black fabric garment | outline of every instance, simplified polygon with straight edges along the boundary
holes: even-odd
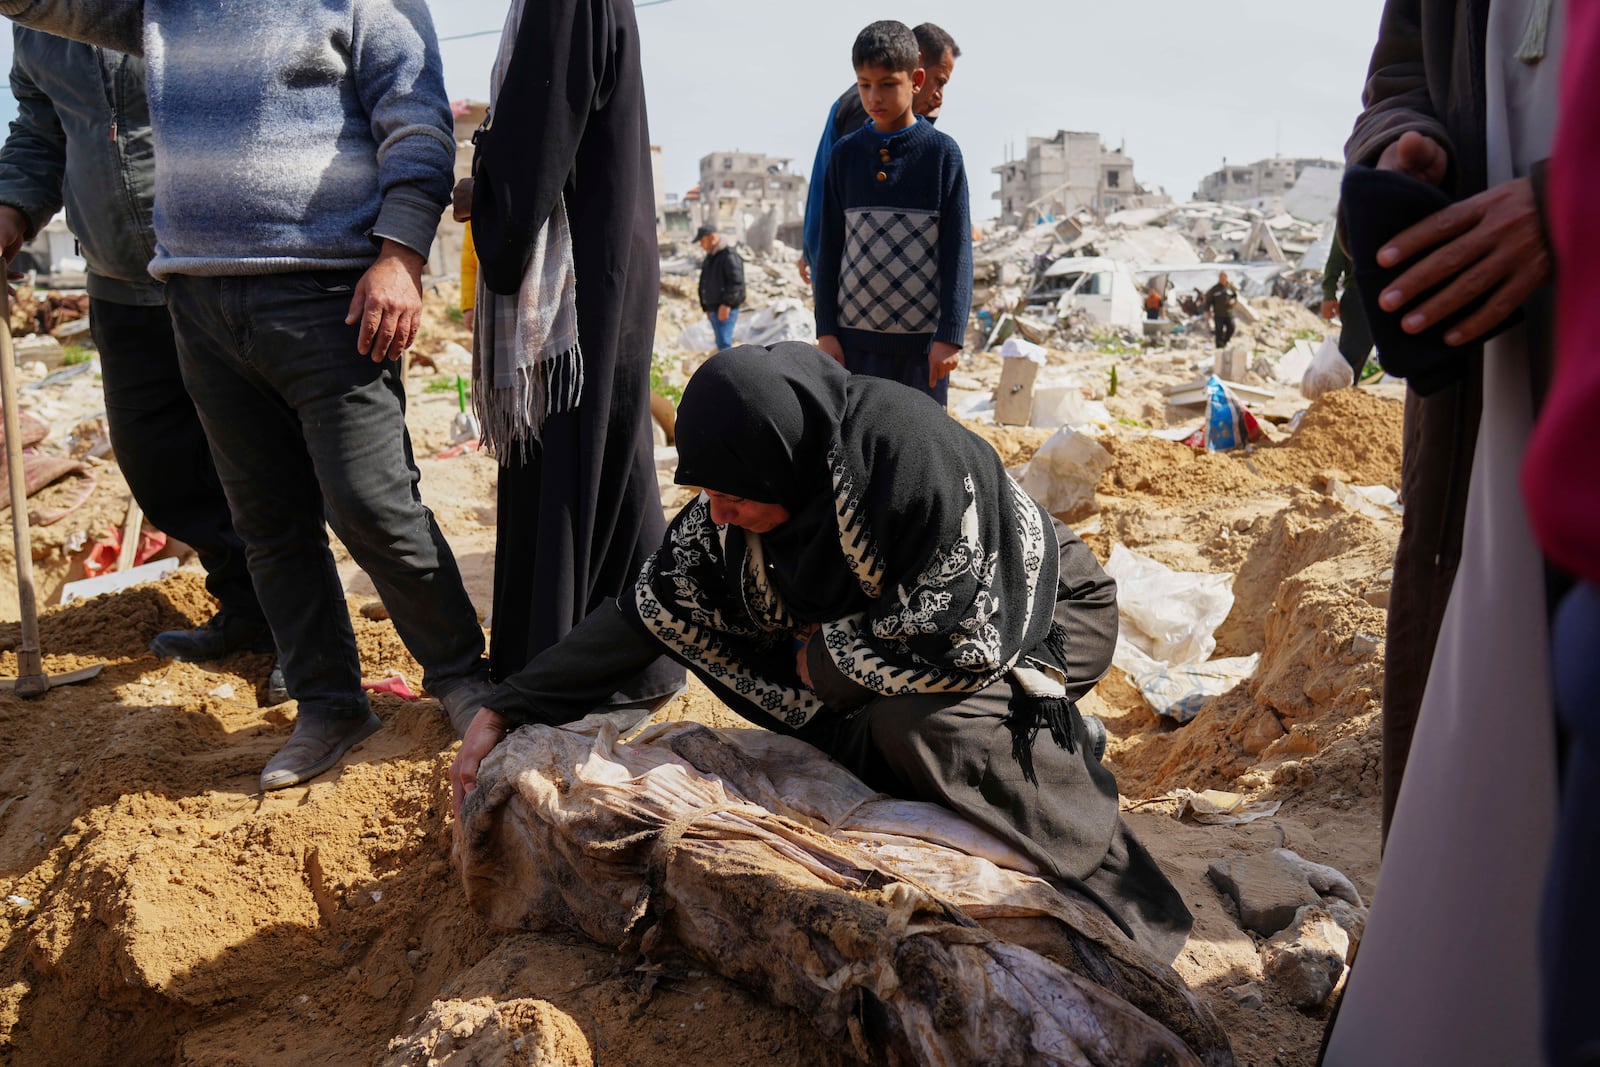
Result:
[[[659,275],[644,88],[633,8],[627,0],[545,0],[527,5],[489,129],[479,138],[472,223],[482,276],[492,292],[514,294],[522,281],[533,240],[564,192],[573,243],[578,323],[586,379],[577,409],[549,417],[533,458],[501,466],[490,658],[497,679],[515,673],[540,651],[554,644],[590,611],[629,585],[665,528],[654,469],[648,397]],[[635,681],[638,698],[669,691],[682,679],[682,670],[664,659]]]
[[[1238,298],[1238,293],[1236,288],[1230,284],[1224,284],[1219,282],[1205,293],[1204,300],[1207,308],[1217,318],[1232,317]]]
[[[91,297],[90,326],[100,356],[107,418],[113,450],[131,491],[152,524],[194,548],[207,573],[206,587],[226,614],[245,620],[266,622],[248,570],[245,545],[236,532],[201,422],[182,380],[172,322],[166,306],[131,306]]]
[[[839,97],[832,114],[832,131],[834,143],[862,128],[870,120],[861,101],[859,87],[852,85]],[[821,181],[821,175],[813,175],[813,181]]]
[[[1220,349],[1225,347],[1230,343],[1236,332],[1236,321],[1231,315],[1219,315],[1214,317],[1214,343],[1216,348]]]
[[[1009,479],[993,449],[922,395],[897,384],[851,375],[812,346],[788,342],[767,350],[750,345],[718,354],[700,368],[685,391],[678,420],[679,481],[802,512],[818,491],[832,496],[836,536],[851,574],[870,604],[863,613],[843,603],[817,634],[840,671],[882,696],[977,691],[1028,660],[1048,658],[1057,559],[1048,516]],[[663,546],[641,574],[632,604],[642,623],[677,656],[712,673],[721,697],[800,726],[823,708],[815,694],[798,683],[792,642],[802,630],[772,579],[771,570],[785,566],[762,536],[716,525],[703,497],[680,512]],[[798,574],[795,581],[835,581],[826,574]]]
[[[703,263],[699,283],[699,297],[702,310],[713,314],[722,306],[737,308],[743,306],[746,296],[743,259],[725,242],[708,255]]]

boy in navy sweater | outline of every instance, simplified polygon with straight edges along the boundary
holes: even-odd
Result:
[[[949,373],[956,367],[964,341],[972,289],[972,258],[967,185],[961,153],[954,140],[914,114],[911,102],[925,77],[914,32],[900,22],[884,21],[870,24],[856,39],[852,55],[863,105],[872,122],[836,144],[824,181],[821,255],[815,269],[817,345],[852,372],[888,378],[917,388],[946,404]]]

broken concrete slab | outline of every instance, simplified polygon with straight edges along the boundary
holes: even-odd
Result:
[[[1312,862],[1287,849],[1277,849],[1274,854],[1296,866],[1309,883],[1321,896],[1342,899],[1359,908],[1364,906],[1362,898],[1350,880],[1341,872],[1334,868]]]
[[[1228,858],[1211,863],[1207,874],[1217,889],[1237,905],[1241,925],[1263,937],[1270,937],[1291,924],[1302,907],[1321,904],[1321,899],[1298,864],[1282,855],[1287,850],[1277,850],[1271,853]]]
[[[1312,1009],[1325,1004],[1345,972],[1350,938],[1322,907],[1309,906],[1298,911],[1290,927],[1274,937],[1262,950],[1263,973],[1290,1002],[1301,1008]]]

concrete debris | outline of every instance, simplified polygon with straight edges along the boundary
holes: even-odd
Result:
[[[1264,1005],[1264,994],[1259,984],[1252,982],[1238,986],[1225,989],[1225,995],[1239,1007],[1246,1010],[1260,1010]]]
[[[1321,905],[1321,899],[1297,863],[1284,858],[1282,849],[1271,853],[1249,856],[1238,856],[1213,862],[1208,869],[1208,876],[1218,890],[1237,904],[1240,921],[1244,928],[1263,937],[1270,937],[1294,922],[1298,911],[1308,905]]]
[[[1314,1009],[1326,1003],[1347,969],[1346,959],[1350,945],[1350,937],[1322,907],[1308,906],[1296,913],[1290,926],[1272,939],[1262,949],[1263,970],[1266,976],[1291,1003],[1303,1009]]]
[[[1274,855],[1297,868],[1312,887],[1322,896],[1341,899],[1359,908],[1364,906],[1360,895],[1348,878],[1335,868],[1310,862],[1289,849],[1276,849]]]

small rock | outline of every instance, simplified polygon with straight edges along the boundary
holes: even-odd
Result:
[[[1225,994],[1236,1004],[1240,1007],[1247,1010],[1260,1010],[1264,1004],[1264,995],[1259,985],[1255,983],[1247,983],[1242,985],[1225,989]]]
[[[1370,657],[1381,647],[1382,639],[1366,633],[1358,633],[1352,638],[1351,653],[1358,658]]]
[[[1387,585],[1377,586],[1376,585],[1367,589],[1363,595],[1363,599],[1372,607],[1385,611],[1389,608],[1391,599],[1391,587]]]
[[[1326,1003],[1346,969],[1345,959],[1349,949],[1349,937],[1322,907],[1307,907],[1300,910],[1290,927],[1271,939],[1262,951],[1264,973],[1292,1004],[1302,1008],[1316,1008]]]
[[[5,897],[7,904],[24,912],[32,910],[33,904],[31,900],[22,896],[13,894]]]
[[[364,618],[375,621],[384,621],[390,618],[388,610],[381,601],[371,601],[361,605],[360,613]]]
[[[63,778],[72,776],[78,773],[79,768],[77,764],[69,762],[65,762],[58,766],[57,771],[58,776]]]
[[[420,965],[423,958],[423,952],[414,949],[406,952],[406,959],[409,966],[413,969],[417,969]]]
[[[1207,874],[1219,891],[1233,900],[1238,908],[1241,924],[1247,929],[1268,938],[1294,921],[1297,912],[1304,906],[1320,904],[1321,899],[1297,864],[1284,858],[1282,849],[1271,853],[1252,856],[1238,856],[1211,863]]]
[[[235,690],[232,684],[228,683],[222,683],[208,692],[207,695],[226,700],[232,698],[235,694]]]

